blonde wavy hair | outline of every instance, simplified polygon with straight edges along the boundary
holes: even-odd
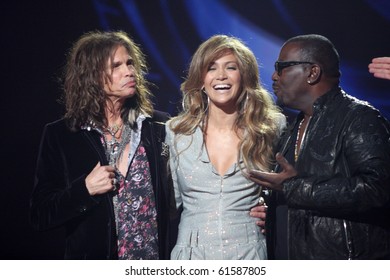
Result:
[[[170,123],[170,128],[175,134],[175,141],[177,141],[177,137],[181,135],[190,135],[194,133],[197,127],[200,127],[204,134],[207,123],[208,113],[207,107],[208,105],[207,95],[202,92],[202,88],[207,70],[212,63],[221,57],[229,53],[233,54],[237,57],[242,82],[241,86],[242,90],[237,101],[238,116],[235,122],[235,129],[237,134],[240,138],[238,159],[242,156],[245,168],[251,169],[254,168],[268,171],[273,163],[273,145],[279,134],[281,125],[285,119],[280,110],[275,104],[271,94],[264,88],[260,84],[258,65],[257,61],[252,51],[239,39],[231,36],[223,35],[214,35],[200,45],[192,58],[185,81],[181,84],[182,100],[182,110]],[[243,133],[237,133],[241,130]]]

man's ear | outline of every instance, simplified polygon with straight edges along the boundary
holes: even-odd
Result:
[[[321,67],[319,65],[315,64],[314,63],[311,67],[307,81],[308,84],[316,84],[320,80],[322,73]]]

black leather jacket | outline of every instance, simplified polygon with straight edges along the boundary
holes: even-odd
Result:
[[[283,193],[288,204],[287,222],[288,259],[390,259],[390,126],[388,121],[375,109],[366,103],[348,95],[339,88],[335,88],[324,95],[315,102],[313,112],[299,156],[295,166],[299,175],[283,182]],[[272,260],[276,240],[274,231],[275,221],[278,217],[275,211],[275,197],[282,194],[272,192],[267,219],[267,231],[269,256]],[[302,112],[281,138],[277,150],[285,154],[294,147],[294,132],[303,116]]]

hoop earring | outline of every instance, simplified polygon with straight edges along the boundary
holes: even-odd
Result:
[[[209,95],[208,97],[206,90],[205,92],[205,88],[206,87],[202,86],[201,91],[203,93],[207,96],[207,104],[204,110],[204,113],[206,113],[208,109],[210,101]]]
[[[247,108],[248,104],[247,106],[249,98],[248,93],[246,93],[246,97],[243,105],[241,108],[241,112],[244,113],[246,112]]]
[[[181,104],[182,105],[182,109],[184,112],[186,108],[185,107],[185,100],[183,96]]]

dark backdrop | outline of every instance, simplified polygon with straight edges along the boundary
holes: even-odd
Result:
[[[342,85],[347,92],[370,102],[381,110],[386,116],[390,117],[389,93],[390,81],[373,78],[367,71],[367,65],[374,56],[390,56],[390,1],[356,0],[315,1],[309,0],[232,0],[228,1],[200,0],[141,0],[137,1],[69,0],[44,0],[40,1],[1,1],[0,7],[1,19],[1,79],[3,87],[1,94],[1,171],[0,212],[1,218],[0,259],[61,259],[63,242],[61,230],[42,233],[33,232],[28,223],[28,202],[33,184],[33,176],[40,138],[44,124],[62,116],[63,108],[57,101],[61,93],[57,78],[65,61],[65,54],[73,42],[84,32],[96,29],[127,31],[146,53],[150,69],[149,80],[156,84],[154,90],[156,108],[175,114],[180,94],[178,89],[191,55],[203,40],[215,33],[225,33],[242,38],[254,51],[261,65],[261,81],[270,89],[273,64],[277,57],[281,44],[289,37],[300,34],[315,33],[324,35],[333,41],[341,56]]]

